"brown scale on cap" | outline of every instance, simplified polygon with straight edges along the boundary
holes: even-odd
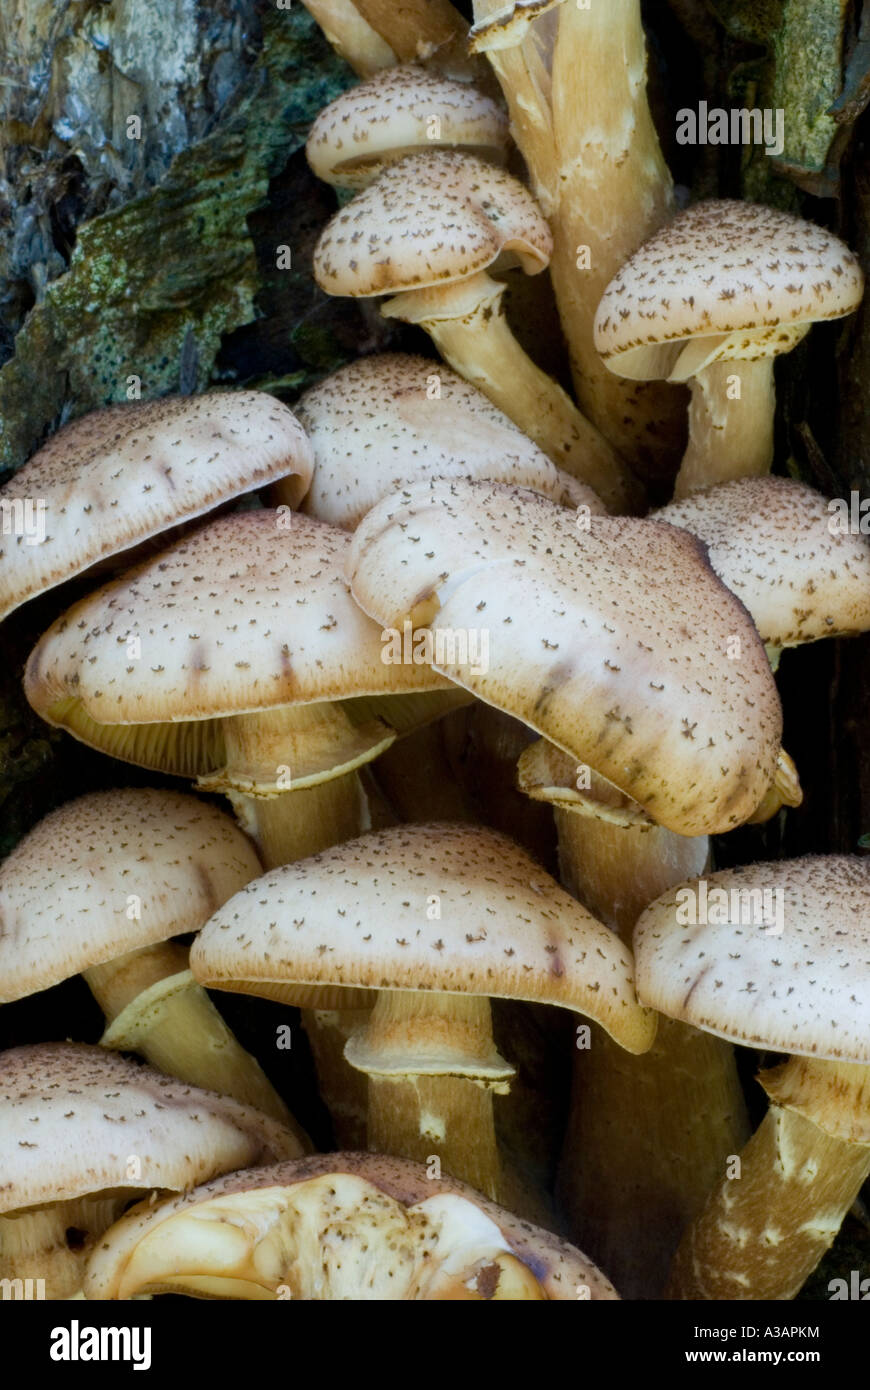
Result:
[[[86,1294],[93,1299],[126,1299],[148,1290],[255,1299],[291,1296],[293,1300],[587,1301],[619,1298],[609,1281],[579,1250],[547,1231],[522,1221],[455,1178],[430,1178],[424,1166],[379,1154],[337,1153],[260,1168],[208,1183],[190,1194],[147,1207],[140,1204],[111,1229],[90,1260]]]
[[[763,647],[747,612],[713,574],[701,545],[686,533],[655,521],[592,516],[587,529],[578,527],[572,514],[531,492],[498,484],[436,482],[418,485],[372,509],[354,536],[347,568],[356,600],[381,622],[399,628],[407,617],[419,628],[489,632],[488,669],[434,659],[433,666],[482,699],[519,718],[633,798],[658,823],[685,836],[726,831],[751,816],[773,780],[781,738],[781,709]],[[739,660],[728,656],[739,637]]]
[[[529,274],[545,269],[553,245],[549,230],[531,194],[511,175],[471,155],[440,151],[408,156],[382,171],[376,181],[361,192],[331,220],[319,239],[314,257],[314,277],[328,294],[363,297],[460,281],[490,267],[503,252],[512,251]]]
[[[566,506],[587,506],[592,514],[606,511],[594,491],[555,467],[546,455],[483,394],[439,361],[403,354],[384,354],[366,357],[340,369],[303,394],[295,408],[311,442],[315,460],[314,475],[302,510],[320,519],[352,531],[376,502],[407,484],[430,477],[474,477],[509,482],[531,488]],[[289,501],[280,482],[273,491],[277,501]],[[429,398],[433,376],[438,382],[438,398]]]
[[[308,488],[313,464],[310,447],[295,416],[275,398],[257,391],[232,391],[113,406],[72,421],[51,438],[0,491],[0,499],[28,498],[45,500],[46,540],[32,545],[24,535],[6,539],[0,549],[0,616],[4,616],[28,599],[149,538],[278,478],[285,477],[285,499],[295,507]]]
[[[280,868],[247,886],[215,913],[196,941],[190,960],[198,979],[216,988],[231,987],[234,981],[292,982],[517,998],[562,1005],[596,1018],[623,1046],[640,1053],[651,1044],[654,1028],[650,1016],[637,1008],[630,951],[507,836],[479,827],[438,824],[396,827],[339,845],[307,860]],[[426,908],[436,900],[440,915],[430,921]]]
[[[733,200],[711,200],[687,209],[642,245],[614,277],[600,302],[595,325],[596,347],[612,369],[626,376],[667,376],[679,355],[679,343],[690,338],[803,324],[844,316],[858,307],[863,291],[863,276],[857,259],[839,239],[816,225],[774,208]],[[647,348],[674,343],[650,363],[647,370]],[[774,337],[767,351],[779,351]],[[746,342],[747,355],[752,356],[752,343]],[[637,353],[637,371],[631,356]]]
[[[166,790],[130,789],[94,793],[63,805],[37,824],[0,866],[0,1001],[6,1002],[42,990],[80,971],[146,945],[199,929],[217,907],[262,871],[252,845],[227,814],[190,796]],[[131,894],[141,900],[141,916],[127,915]]]
[[[837,636],[856,634],[870,629],[870,543],[865,536],[838,529],[826,498],[801,482],[776,477],[734,480],[671,504],[655,513],[655,518],[690,531],[706,544],[711,566],[730,590],[744,602],[765,644],[780,648]]]
[[[466,83],[432,73],[414,64],[389,68],[341,95],[322,110],[313,123],[306,146],[306,157],[316,176],[338,187],[357,188],[365,186],[385,165],[418,148],[429,150],[462,146],[501,161],[508,146],[508,123],[506,113],[491,99]]]

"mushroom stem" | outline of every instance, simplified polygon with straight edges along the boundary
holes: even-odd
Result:
[[[352,1065],[369,1076],[368,1146],[371,1150],[428,1163],[437,1158],[444,1170],[497,1200],[502,1183],[493,1116],[492,1091],[505,1092],[513,1069],[498,1056],[492,1037],[490,1002],[486,997],[404,991],[381,991],[365,1029],[349,1041],[345,1055]]]
[[[292,1116],[255,1059],[239,1043],[204,990],[188,973],[188,951],[175,943],[167,942],[139,949],[82,972],[109,1025],[101,1042],[109,1048],[138,1051],[161,1072],[235,1099],[295,1128]]]
[[[637,247],[673,215],[673,184],[661,151],[646,97],[646,47],[639,0],[611,0],[582,9],[569,0],[553,15],[515,25],[516,40],[511,47],[490,46],[504,41],[495,26],[490,40],[483,31],[479,46],[486,51],[509,105],[512,133],[529,169],[531,185],[554,235],[550,268],[576,392],[583,411],[626,460],[636,466],[675,464],[682,432],[683,393],[664,383],[640,383],[617,378],[606,368],[593,343],[593,322],[605,286]],[[478,26],[505,9],[501,0],[475,0],[474,15]]]
[[[4,1279],[32,1281],[32,1296],[55,1300],[71,1298],[81,1290],[86,1264],[96,1241],[118,1218],[132,1195],[142,1195],[131,1189],[108,1195],[79,1198],[50,1204],[10,1216],[0,1215],[0,1273]],[[44,1281],[44,1296],[39,1285],[40,1279]]]
[[[639,510],[641,490],[614,449],[580,412],[560,386],[531,361],[512,334],[501,302],[506,287],[483,271],[452,284],[404,292],[392,297],[382,308],[382,316],[420,325],[427,331],[450,366],[480,390],[520,428],[562,469],[593,488],[612,511]]]
[[[711,362],[692,376],[689,415],[689,440],[675,484],[674,499],[679,500],[709,486],[743,477],[762,476],[769,473],[773,459],[773,434],[775,407],[774,356],[763,356],[753,361],[729,360]]]
[[[732,1045],[662,1016],[652,1049],[641,1056],[631,1056],[595,1027],[590,1050],[576,1050],[571,1108],[560,1171],[561,1197],[572,1221],[572,1235],[608,1268],[624,1296],[638,1298],[659,1296],[678,1240],[724,1172],[728,1157],[738,1154],[750,1131]],[[674,884],[703,873],[708,857],[708,837],[685,838],[658,826],[622,825],[556,809],[562,877],[567,888],[630,946],[632,927],[645,906]]]
[[[334,763],[355,768],[392,743],[393,733],[375,722],[357,730],[340,706],[324,702],[311,705],[285,706],[265,713],[237,716],[223,721],[227,768],[219,775],[241,826],[255,839],[266,870],[311,856],[331,846],[353,838],[369,828],[368,802],[355,769],[334,775]],[[336,1010],[319,1019],[315,1010],[302,1009],[302,1020],[315,1062],[321,1096],[332,1118],[336,1142],[343,1146],[364,1143],[367,1105],[366,1081],[344,1061],[343,1045],[359,1024],[359,1011]],[[328,779],[296,787],[293,781],[308,777],[319,768],[328,769]],[[262,789],[266,794],[243,790],[246,785]]]
[[[792,1299],[831,1244],[870,1170],[870,1139],[865,1118],[859,1139],[832,1132],[826,1126],[842,1129],[828,1112],[829,1104],[839,1092],[838,1108],[851,1110],[856,1119],[867,1114],[867,1067],[805,1058],[794,1058],[759,1078],[772,1097],[767,1115],[740,1155],[734,1176],[723,1179],[678,1247],[665,1296],[672,1299]],[[855,1099],[851,1107],[843,1107],[842,1095]]]

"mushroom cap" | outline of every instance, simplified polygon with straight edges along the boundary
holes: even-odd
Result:
[[[266,509],[232,514],[210,523],[73,606],[52,625],[32,651],[25,672],[26,697],[42,717],[91,745],[134,763],[183,775],[204,775],[223,768],[225,758],[221,717],[319,701],[449,690],[449,683],[423,665],[383,662],[380,630],[354,604],[341,570],[351,538],[334,527],[297,514]],[[128,636],[141,640],[141,659],[128,656]]]
[[[636,1005],[631,955],[620,941],[507,836],[482,827],[437,824],[398,826],[358,838],[270,872],[250,884],[215,913],[191,950],[191,968],[201,983],[217,988],[280,982],[391,990],[435,990],[448,993],[521,999],[562,1005],[595,1018],[622,1046],[643,1053],[654,1041],[655,1019]]]
[[[468,38],[468,51],[473,54],[505,50],[519,46],[534,30],[534,21],[561,5],[566,0],[509,0],[502,8],[481,16],[471,27]]]
[[[167,790],[127,789],[96,792],[67,803],[38,822],[0,866],[0,1002],[7,1002],[45,989],[79,972],[139,948],[199,929],[217,908],[262,870],[252,845],[230,816],[197,798]],[[139,914],[127,914],[132,896],[139,900]]]
[[[529,275],[545,269],[553,247],[551,233],[534,198],[516,178],[472,155],[445,151],[409,155],[389,166],[330,220],[320,237],[314,253],[314,276],[321,288],[331,295],[367,297],[458,282],[492,266],[503,253],[512,252]]]
[[[498,159],[504,156],[509,140],[508,116],[499,105],[470,85],[436,74],[412,63],[388,68],[342,94],[322,109],[312,125],[306,146],[306,157],[313,172],[325,182],[344,188],[363,188],[386,165],[413,150],[462,146]]]
[[[237,1102],[168,1077],[101,1048],[71,1043],[27,1045],[0,1054],[0,1213],[122,1188],[185,1190],[217,1174],[244,1166],[300,1156],[301,1146],[295,1136],[275,1120]],[[139,1176],[130,1176],[130,1157],[138,1157]]]
[[[863,294],[863,274],[856,258],[843,242],[821,227],[779,209],[737,200],[706,200],[682,212],[640,247],[608,284],[597,310],[594,328],[595,346],[610,369],[620,375],[641,379],[671,376],[686,340],[734,334],[767,334],[768,342],[762,347],[750,336],[743,342],[736,340],[729,355],[754,357],[789,349],[796,338],[785,329],[846,315],[856,309]]]
[[[685,529],[706,543],[712,568],[748,609],[765,644],[784,648],[824,637],[858,633],[870,629],[870,542],[865,536],[831,528],[832,516],[826,498],[808,486],[793,480],[770,476],[729,481],[668,505],[654,513],[654,518]]]
[[[416,486],[375,506],[355,533],[346,568],[358,603],[385,624],[400,629],[404,620],[432,629],[433,666],[480,698],[518,718],[630,796],[659,824],[684,835],[723,832],[748,819],[772,783],[781,741],[781,708],[764,649],[745,608],[712,573],[703,546],[687,533],[657,521],[594,516],[579,528],[572,514],[532,492],[499,484],[437,481]],[[475,630],[478,656],[488,633],[488,662],[466,660],[454,634],[465,634],[469,659]],[[438,632],[454,638],[438,657]]]
[[[593,491],[561,470],[481,392],[439,361],[402,354],[381,354],[360,359],[338,370],[301,395],[295,409],[308,434],[315,457],[314,475],[303,508],[308,514],[352,531],[375,503],[409,483],[432,477],[475,477],[515,483],[542,493],[565,506],[587,506],[592,514],[607,510]],[[287,501],[281,482],[274,489],[275,497]],[[439,384],[437,398],[430,397],[433,379]]]
[[[469,1299],[616,1300],[619,1296],[604,1275],[578,1249],[548,1231],[518,1218],[452,1177],[431,1178],[425,1165],[378,1154],[330,1153],[253,1169],[212,1181],[190,1193],[132,1209],[105,1234],[90,1258],[85,1283],[87,1298],[126,1299],[146,1290],[267,1299],[283,1286],[294,1300],[465,1300]]]
[[[314,459],[305,434],[292,412],[272,396],[259,391],[231,391],[118,405],[85,415],[62,428],[0,490],[0,499],[25,497],[45,500],[46,537],[42,544],[30,544],[25,536],[10,536],[0,541],[0,618],[34,596],[167,529],[200,516],[223,503],[283,476],[286,500],[296,506],[310,483]]]
[[[855,1063],[870,1063],[870,859],[833,855],[757,864],[720,872],[675,887],[648,906],[639,918],[634,935],[639,991],[643,1001],[661,1012],[718,1036],[776,1051]],[[767,898],[768,921],[760,921],[764,889],[780,896]],[[782,907],[782,932],[773,930],[777,902]],[[708,917],[708,922],[684,924],[689,915]],[[706,883],[706,909],[701,909],[701,882]]]

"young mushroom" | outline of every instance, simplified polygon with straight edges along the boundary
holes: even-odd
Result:
[[[314,175],[335,187],[357,189],[364,187],[387,165],[419,149],[463,148],[499,164],[504,162],[509,141],[507,116],[496,102],[467,83],[446,78],[416,65],[404,65],[383,70],[371,79],[341,94],[320,111],[312,126],[306,144],[306,157]]]
[[[425,1162],[434,1152],[445,1169],[495,1198],[504,1193],[493,1124],[492,1093],[505,1093],[514,1069],[497,1054],[492,1038],[489,996],[558,1004],[597,1020],[622,1048],[641,1053],[652,1044],[654,1019],[638,1008],[633,992],[631,951],[575,901],[516,844],[489,829],[449,824],[399,826],[360,838],[269,873],[240,892],[212,917],[192,949],[191,964],[197,979],[211,988],[266,992],[276,984],[331,985],[338,999],[343,989],[378,989],[377,1003],[365,1027],[349,1040],[344,1055],[369,1078],[368,1147]]]
[[[285,503],[295,509],[309,485],[313,464],[310,447],[294,414],[273,397],[258,391],[232,391],[117,405],[81,417],[60,429],[0,490],[0,498],[14,508],[16,499],[28,498],[44,504],[44,539],[22,532],[4,540],[0,553],[0,617],[4,617],[25,601],[169,529],[192,520],[258,487],[283,477]]]
[[[683,1239],[672,1267],[668,1296],[681,1299],[788,1299],[794,1297],[831,1243],[870,1170],[870,861],[834,855],[746,866],[682,885],[647,907],[635,930],[639,988],[644,1000],[662,1012],[717,1035],[766,1050],[790,1054],[788,1060],[759,1074],[771,1102],[765,1119]]]
[[[864,279],[858,260],[839,238],[810,222],[772,207],[730,200],[708,200],[688,209],[644,243],[617,273],[604,292],[595,319],[595,344],[609,370],[635,380],[663,379],[690,383],[689,440],[673,493],[677,501],[712,484],[768,473],[773,462],[774,357],[791,350],[806,334],[814,322],[839,318],[854,312],[862,299]]]
[[[80,1291],[87,1256],[100,1236],[138,1194],[184,1191],[214,1176],[254,1164],[296,1158],[304,1151],[295,1135],[273,1119],[228,1098],[181,1083],[102,1049],[78,1044],[53,1043],[20,1047],[0,1054],[0,1278],[14,1280],[44,1280],[47,1299],[71,1298]]]
[[[302,394],[294,407],[310,441],[315,462],[312,477],[301,511],[352,532],[374,504],[410,483],[437,477],[486,479],[526,486],[565,506],[586,509],[590,515],[606,511],[594,491],[561,470],[481,392],[440,362],[408,354],[390,353],[364,357],[336,371]],[[279,481],[271,491],[275,501],[294,505]]]
[[[550,232],[534,199],[517,179],[472,155],[443,151],[408,156],[391,165],[328,222],[313,254],[316,282],[329,294],[362,297],[392,295],[381,314],[418,324],[430,334],[446,361],[497,405],[560,467],[595,489],[607,506],[622,509],[639,504],[639,489],[614,450],[580,413],[560,387],[528,358],[508,328],[501,303],[505,286],[486,273],[510,253],[530,275],[546,269],[552,244]]]
[[[640,908],[674,878],[704,867],[707,834],[725,832],[750,818],[776,778],[782,713],[763,646],[744,607],[715,576],[698,541],[656,521],[593,516],[578,526],[572,514],[529,492],[496,484],[437,482],[418,485],[372,509],[355,534],[348,569],[357,602],[384,623],[458,632],[483,628],[488,633],[489,659],[486,671],[433,657],[435,668],[545,736],[570,765],[570,785],[585,784],[590,791],[569,797],[594,813],[559,817],[563,880],[604,921],[627,935]],[[584,1117],[590,1132],[565,1160],[569,1205],[584,1229],[606,1231],[608,1258],[621,1261],[625,1281],[655,1280],[663,1226],[676,1238],[677,1214],[697,1211],[726,1156],[746,1133],[732,1050],[671,1029],[650,1058],[621,1062],[606,1042],[578,1061],[614,1077],[613,1117],[605,1124],[593,1107]],[[583,1185],[582,1170],[593,1148],[603,1171],[624,1174],[624,1185],[608,1210]],[[694,1146],[679,1170],[664,1159],[676,1131]],[[651,1233],[648,1246],[634,1231],[641,1219],[633,1197],[656,1192],[640,1206]],[[627,1114],[644,1140],[626,1147],[619,1132]],[[699,1124],[695,1095],[703,1097],[705,1121]],[[538,780],[544,789],[556,780],[546,771]],[[730,658],[736,638],[741,659]]]
[[[0,866],[0,1004],[38,993],[81,971],[107,1018],[103,1046],[142,1053],[161,1072],[234,1098],[289,1124],[292,1118],[255,1059],[242,1048],[188,968],[186,949],[169,939],[199,929],[216,908],[262,871],[252,845],[226,814],[192,797],[165,790],[131,789],[93,793],[64,805],[36,824]]]
[[[557,1236],[521,1220],[465,1184],[403,1159],[356,1153],[334,1153],[244,1171],[210,1182],[183,1196],[133,1208],[107,1232],[89,1260],[85,1288],[89,1299],[122,1300],[153,1292],[255,1300],[278,1299],[333,1301],[565,1301],[616,1300],[618,1295],[608,1280],[582,1253]]]

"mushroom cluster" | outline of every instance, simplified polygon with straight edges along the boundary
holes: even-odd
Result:
[[[0,1010],[84,978],[104,1022],[0,1052],[0,1280],[43,1280],[49,1297],[121,1300],[165,1294],[252,1300],[553,1300],[793,1298],[826,1251],[870,1171],[870,860],[827,852],[734,865],[757,825],[782,826],[804,795],[784,738],[779,657],[787,648],[870,632],[870,539],[834,524],[829,500],[802,480],[776,475],[774,364],[819,322],[851,315],[864,291],[859,261],[829,229],[769,206],[711,197],[679,211],[647,99],[640,1],[475,0],[471,26],[448,4],[306,3],[361,80],[316,116],[305,148],[313,174],[341,192],[313,252],[312,277],[328,295],[381,301],[381,316],[428,333],[395,331],[416,352],[374,352],[323,376],[289,407],[261,389],[226,389],[110,406],[65,423],[0,491],[44,499],[45,535],[0,541],[0,617],[32,602],[40,633],[21,672],[24,696],[55,739],[72,738],[103,761],[102,789],[60,795],[0,864]],[[517,272],[540,280],[549,267],[567,348],[564,380],[552,379],[527,350],[514,300]],[[770,1105],[754,1127],[738,1062],[752,1047],[767,1055],[759,1079]],[[301,1028],[301,1062],[281,1067]]]

